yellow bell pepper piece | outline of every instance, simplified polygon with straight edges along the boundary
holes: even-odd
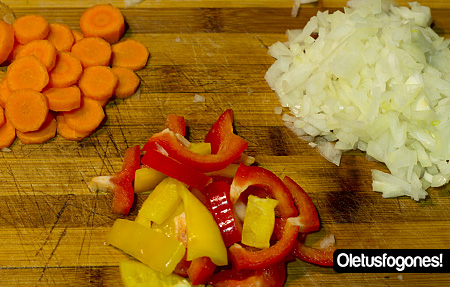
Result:
[[[180,287],[192,287],[192,284],[188,280],[177,275],[173,274],[166,275],[153,269],[146,265],[137,261],[125,260],[119,262],[119,267],[122,280],[125,287],[171,287],[175,286]]]
[[[159,184],[156,187],[147,198],[144,202],[140,210],[136,219],[137,222],[144,222],[145,226],[149,221],[154,223],[160,224],[168,218],[174,211],[177,207],[181,200],[177,191],[181,188],[186,186],[177,180],[169,177],[167,177]]]
[[[141,169],[136,170],[135,174],[134,185],[134,189],[135,193],[137,193],[146,192],[154,189],[163,179],[167,177],[166,175],[152,168],[139,168]]]
[[[210,143],[200,142],[198,143],[190,143],[189,147],[188,149],[194,152],[202,155],[206,155],[211,154],[211,147]]]
[[[224,243],[218,226],[213,217],[206,207],[186,188],[183,188],[178,190],[180,197],[182,198],[185,210],[187,237],[187,260],[192,260],[199,257],[209,257],[213,263],[219,266],[227,265],[227,250]]]
[[[123,219],[117,219],[110,230],[107,235],[106,243],[118,248],[154,269],[167,275],[173,272],[176,266],[181,260],[185,253],[185,248],[183,244],[177,240],[169,237],[161,232],[154,229],[147,228],[136,222]]]
[[[173,213],[165,220],[160,224],[154,223],[152,224],[151,228],[154,228],[159,230],[166,234],[167,236],[177,238],[178,234],[179,233],[177,229],[176,218],[180,216],[184,211],[184,206],[183,202],[180,202]]]
[[[277,200],[269,198],[261,198],[253,195],[249,195],[248,200],[247,207],[243,225],[241,242],[246,245],[262,249],[270,247],[270,239],[273,232],[275,221],[275,207],[279,204]]]

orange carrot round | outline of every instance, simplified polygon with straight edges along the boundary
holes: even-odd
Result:
[[[24,132],[35,131],[41,127],[47,117],[48,111],[48,105],[46,97],[42,93],[29,89],[20,89],[12,92],[8,98],[5,105],[5,114],[8,121],[13,125],[16,130]]]
[[[13,26],[15,34],[15,37],[18,42],[22,44],[26,44],[34,40],[38,40],[45,39],[49,32],[49,24],[43,16],[39,15],[27,15],[21,17],[14,21]]]
[[[62,88],[63,87],[68,87],[76,83],[80,79],[83,69],[80,60],[71,53],[69,52],[58,52],[56,58],[56,62],[55,66],[49,75],[49,86],[54,87]]]
[[[145,45],[135,40],[127,39],[127,40],[119,42],[113,45],[112,46],[112,57],[111,61],[113,66],[118,66],[128,68],[134,70],[134,71],[142,69],[147,63],[149,56],[148,50]]]
[[[74,37],[70,28],[67,24],[57,23],[52,23],[50,24],[49,25],[49,33],[47,37],[47,40],[54,45],[57,51],[70,51],[74,43]]]
[[[123,99],[128,97],[134,94],[139,86],[140,82],[139,78],[133,70],[127,68],[119,67],[113,67],[112,69],[113,73],[117,76],[118,80],[118,85],[115,90],[114,95],[118,98]]]
[[[95,37],[90,38],[85,38],[80,40],[74,44],[71,51],[81,62],[84,69],[91,66],[109,66],[112,51],[111,50],[111,45],[107,42],[101,38]]]
[[[74,38],[75,42],[77,42],[82,39],[84,39],[84,35],[79,31],[75,30],[72,30],[72,34]]]
[[[79,108],[81,103],[81,93],[79,88],[76,85],[68,87],[62,88],[51,88],[45,89],[42,93],[47,97],[48,101],[49,109],[53,111],[70,111]]]
[[[4,111],[2,107],[0,107],[0,127],[1,127],[5,124],[6,120],[4,113]]]
[[[13,48],[8,57],[8,62],[11,63],[14,61],[17,55],[20,51],[25,45],[21,44],[15,40]]]
[[[28,55],[33,55],[43,63],[48,71],[52,70],[55,65],[56,57],[56,49],[54,45],[47,40],[35,40],[30,42],[23,46],[17,54],[15,60]]]
[[[118,79],[110,67],[102,66],[93,66],[85,69],[78,83],[78,85],[82,92],[85,96],[98,101],[108,100],[113,94],[118,84]]]
[[[97,4],[85,10],[82,14],[80,18],[80,27],[85,37],[100,37],[104,39],[111,44],[115,43],[120,40],[120,39],[124,33],[125,27],[125,23],[124,18],[122,14],[119,9],[115,7],[110,4]]]
[[[8,87],[6,78],[3,78],[0,82],[0,106],[4,108],[7,99],[11,93],[11,92]]]
[[[55,118],[51,113],[48,113],[47,117],[42,125],[39,129],[35,131],[25,132],[17,131],[17,138],[24,144],[40,144],[45,142],[49,140],[54,137],[55,137],[56,133],[57,126]]]
[[[8,87],[11,91],[22,89],[32,89],[39,92],[48,84],[49,78],[47,70],[44,64],[33,55],[28,55],[16,60],[8,66],[6,75]]]
[[[60,114],[58,114],[56,118],[57,124],[57,133],[67,140],[80,141],[85,138],[92,134],[92,131],[81,133],[83,132],[78,132],[70,127],[67,123],[65,117],[61,112]]]
[[[11,52],[13,48],[14,44],[14,31],[11,25],[1,20],[0,21],[0,64],[7,60],[9,55]]]
[[[6,123],[1,127],[0,128],[0,149],[3,148],[7,148],[11,146],[14,141],[16,137],[16,131],[12,124],[10,124],[7,120]]]
[[[71,128],[80,133],[87,133],[93,131],[100,125],[103,120],[105,116],[104,110],[99,102],[95,100],[91,99],[87,97],[82,97],[81,105],[80,108],[67,112],[62,112],[65,118],[67,123]]]

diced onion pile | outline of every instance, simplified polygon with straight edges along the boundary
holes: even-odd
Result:
[[[368,158],[384,162],[391,174],[376,170],[372,171],[374,191],[382,192],[383,197],[409,196],[416,200],[423,199],[427,196],[426,188],[448,184],[450,176],[450,39],[443,39],[429,27],[432,21],[430,9],[415,2],[409,3],[410,7],[399,7],[396,2],[388,0],[350,0],[342,12],[319,12],[309,20],[303,30],[287,30],[288,41],[284,43],[278,42],[269,47],[269,52],[276,60],[266,73],[266,81],[276,93],[283,107],[288,107],[292,115],[284,114],[285,123],[300,137],[315,143],[323,156],[338,165],[342,151],[358,149],[366,152]]]

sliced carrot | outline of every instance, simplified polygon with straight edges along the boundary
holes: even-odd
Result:
[[[48,111],[48,105],[46,97],[42,93],[29,89],[22,89],[20,90],[13,91],[6,101],[5,110],[5,114],[8,121],[13,125],[16,130],[24,132],[35,131],[39,129],[47,117]]]
[[[118,79],[110,67],[102,66],[93,66],[85,69],[78,83],[78,85],[82,92],[84,96],[88,97],[95,100],[100,101],[107,100],[113,95],[116,88],[118,84]]]
[[[74,44],[71,51],[81,62],[84,69],[91,66],[109,66],[112,51],[111,50],[111,45],[107,42],[101,38],[95,37],[90,38],[85,38],[80,40]]]
[[[14,44],[14,31],[11,25],[1,20],[0,21],[0,64],[7,60],[9,55],[11,52],[13,48]]]
[[[17,138],[24,144],[40,144],[45,142],[56,136],[56,132],[57,126],[55,118],[51,113],[48,113],[47,117],[41,127],[36,131],[25,132],[17,131]]]
[[[0,127],[4,125],[6,121],[5,114],[4,116],[4,111],[2,107],[0,107]]]
[[[103,120],[105,116],[104,110],[99,102],[95,100],[91,99],[87,97],[82,97],[81,105],[80,108],[67,112],[62,112],[65,118],[68,125],[77,132],[84,133],[90,132],[96,129],[100,125]]]
[[[112,44],[118,42],[124,33],[125,27],[124,17],[123,16],[119,9],[115,7],[110,4],[97,4],[85,10],[82,14],[80,18],[80,27],[85,37],[100,37],[104,39],[108,42]]]
[[[22,44],[26,44],[34,40],[38,40],[45,39],[49,32],[49,24],[43,16],[39,15],[27,15],[21,17],[14,21],[13,26],[15,34],[15,37],[18,42]]]
[[[70,28],[67,24],[57,23],[52,23],[48,25],[50,29],[47,38],[47,40],[51,43],[56,47],[57,51],[70,51],[74,43],[74,37]]]
[[[10,124],[7,120],[6,123],[1,127],[0,128],[0,149],[3,148],[7,148],[11,146],[14,141],[16,137],[16,131],[12,124]]]
[[[8,66],[6,75],[8,87],[11,91],[22,89],[32,89],[39,92],[46,86],[49,80],[49,76],[45,65],[33,55],[27,55],[16,60]]]
[[[75,30],[72,30],[72,32],[75,42],[77,42],[82,39],[84,39],[84,35],[79,31]]]
[[[67,140],[80,141],[85,138],[92,134],[92,131],[81,133],[83,132],[78,132],[70,127],[67,123],[67,122],[63,113],[59,113],[56,118],[57,124],[57,133]]]
[[[83,72],[83,69],[80,60],[71,53],[69,52],[58,52],[56,58],[56,62],[55,66],[49,75],[49,86],[54,87],[62,88],[63,87],[68,87],[76,83],[80,78]]]
[[[8,57],[8,62],[11,63],[14,61],[17,55],[20,51],[25,45],[21,44],[15,40],[13,48]]]
[[[80,90],[77,86],[73,85],[73,86],[62,88],[51,88],[45,89],[42,93],[47,97],[48,101],[49,109],[53,111],[70,111],[79,108],[81,103],[81,94]]]
[[[0,81],[0,106],[4,108],[7,99],[11,93],[11,92],[8,87],[6,77]]]
[[[139,78],[133,70],[127,68],[119,67],[113,67],[112,69],[113,73],[117,76],[118,80],[118,85],[115,91],[114,95],[118,98],[123,99],[128,97],[134,94],[139,86],[140,82]]]
[[[112,46],[112,57],[111,61],[113,66],[118,66],[128,68],[136,71],[142,69],[147,63],[149,56],[148,50],[145,45],[135,40],[127,39],[127,40],[119,42],[113,45]]]
[[[34,40],[24,45],[16,55],[16,59],[29,55],[33,55],[43,63],[48,71],[52,70],[55,65],[56,59],[56,54],[57,52],[55,47],[52,43],[47,40]]]

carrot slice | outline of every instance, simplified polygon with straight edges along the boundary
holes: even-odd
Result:
[[[80,108],[67,112],[62,112],[65,118],[67,123],[70,127],[76,131],[81,133],[85,133],[93,131],[100,125],[103,120],[105,116],[104,110],[99,102],[95,100],[91,99],[87,97],[82,97],[81,105]]]
[[[80,40],[74,44],[71,51],[81,62],[84,69],[91,66],[109,66],[112,51],[111,50],[111,45],[107,42],[101,38],[95,37],[90,38],[85,38]]]
[[[83,69],[80,60],[71,53],[69,52],[58,52],[56,58],[56,64],[52,71],[50,72],[49,77],[49,86],[54,87],[62,88],[63,87],[68,87],[76,83],[80,78],[83,72]]]
[[[84,96],[88,97],[95,100],[100,101],[107,100],[113,95],[116,88],[118,84],[118,79],[110,67],[102,66],[93,66],[85,69],[78,83],[79,88],[80,88]]]
[[[0,64],[7,60],[9,55],[11,52],[13,48],[14,44],[14,31],[11,25],[1,20],[0,21]]]
[[[70,28],[67,24],[57,23],[52,23],[50,24],[49,25],[49,33],[47,37],[47,40],[55,46],[57,51],[70,51],[74,42],[74,37]]]
[[[0,128],[0,149],[3,148],[7,148],[11,146],[14,141],[16,137],[16,131],[12,124],[10,124],[7,120],[6,123],[1,127]]]
[[[84,39],[84,35],[79,31],[75,30],[72,30],[73,38],[74,36],[74,41],[77,42],[82,39]]]
[[[8,57],[8,62],[11,63],[14,61],[17,55],[20,51],[25,45],[21,44],[15,40],[13,48]]]
[[[80,27],[85,37],[100,37],[104,39],[108,42],[112,44],[118,42],[124,33],[125,27],[124,17],[123,16],[119,9],[115,7],[110,4],[97,4],[85,10],[82,14],[80,18]]]
[[[52,70],[55,65],[56,59],[56,49],[54,45],[47,40],[35,40],[30,42],[23,46],[17,54],[16,59],[29,55],[33,55],[43,63],[48,71]]]
[[[14,126],[16,130],[24,132],[35,131],[39,129],[47,117],[48,111],[48,105],[46,97],[42,93],[29,89],[22,89],[20,90],[13,91],[6,101],[5,110],[5,114],[8,121]]]
[[[112,66],[118,66],[128,68],[136,71],[142,69],[147,63],[149,56],[148,50],[145,45],[135,40],[129,39],[112,45]]]
[[[47,117],[41,127],[36,131],[25,132],[17,131],[17,138],[24,144],[40,144],[45,142],[52,138],[56,136],[56,130],[57,126],[55,118],[51,113],[48,113]]]
[[[44,64],[33,55],[27,55],[16,60],[8,66],[6,76],[8,87],[11,91],[22,89],[32,89],[39,92],[46,86],[49,80],[49,76],[46,68]]]
[[[128,97],[134,94],[139,86],[140,82],[139,78],[133,70],[127,68],[119,67],[113,67],[112,69],[113,73],[117,76],[118,80],[118,86],[116,87],[114,95],[118,98],[123,99]]]
[[[81,94],[80,89],[76,86],[69,86],[71,87],[59,88],[51,88],[45,89],[42,93],[47,97],[48,101],[49,109],[53,111],[68,111],[76,109],[80,107],[81,101]]]
[[[0,82],[0,106],[4,108],[7,99],[11,93],[11,92],[8,87],[6,78],[3,78]]]
[[[77,131],[73,129],[68,125],[65,117],[64,114],[60,113],[56,118],[57,124],[57,133],[67,140],[80,141],[85,138],[92,134],[92,131],[82,133]]]
[[[34,40],[38,40],[45,39],[49,32],[49,24],[43,16],[39,15],[27,15],[21,17],[14,21],[13,25],[12,25],[15,33],[15,37],[18,42],[22,44],[26,44]]]
[[[4,111],[2,107],[0,107],[0,127],[4,125],[6,121],[5,114],[4,116]]]

